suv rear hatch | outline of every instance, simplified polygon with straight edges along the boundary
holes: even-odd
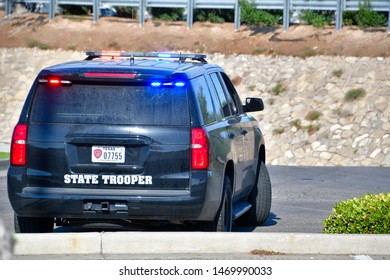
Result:
[[[145,81],[126,81],[118,74],[110,74],[116,79],[102,80],[99,73],[91,79],[40,78],[36,91],[30,115],[27,146],[27,184],[31,191],[43,192],[46,187],[57,189],[63,195],[62,189],[67,189],[82,196],[104,196],[128,194],[127,190],[132,190],[135,195],[170,195],[176,191],[182,194],[189,191],[190,165],[190,117],[185,83],[149,79]]]

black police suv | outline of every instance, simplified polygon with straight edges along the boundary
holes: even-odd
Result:
[[[271,205],[271,182],[265,165],[266,157],[264,139],[257,121],[246,113],[263,110],[263,101],[258,98],[247,98],[243,106],[232,83],[222,68],[206,62],[206,54],[104,52],[87,52],[87,59],[57,65],[43,69],[37,76],[27,97],[18,122],[14,130],[11,146],[11,162],[8,172],[8,195],[15,214],[15,232],[26,233],[51,232],[55,225],[106,223],[118,224],[131,221],[161,221],[196,225],[199,230],[214,231],[231,231],[233,222],[245,226],[260,226],[268,217]]]

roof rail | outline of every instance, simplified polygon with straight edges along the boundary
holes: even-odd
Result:
[[[203,63],[207,63],[206,59],[207,55],[205,54],[181,53],[167,53],[163,52],[161,53],[153,52],[147,53],[149,52],[134,52],[112,51],[86,51],[87,58],[84,60],[90,60],[101,57],[110,57],[113,59],[119,57],[129,57],[132,61],[136,57],[152,58],[167,59],[177,59],[181,62],[183,62],[187,59],[198,61]]]

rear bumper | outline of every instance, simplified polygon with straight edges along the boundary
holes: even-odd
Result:
[[[160,220],[213,220],[219,207],[220,202],[207,193],[208,172],[197,172],[192,175],[192,184],[187,190],[131,189],[93,189],[61,187],[23,187],[23,175],[10,169],[8,175],[8,194],[13,209],[17,215],[28,217],[51,217],[73,219],[102,219],[106,220],[115,219]]]

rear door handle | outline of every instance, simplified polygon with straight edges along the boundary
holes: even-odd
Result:
[[[241,131],[242,136],[243,135],[245,135],[249,132],[245,129]]]

